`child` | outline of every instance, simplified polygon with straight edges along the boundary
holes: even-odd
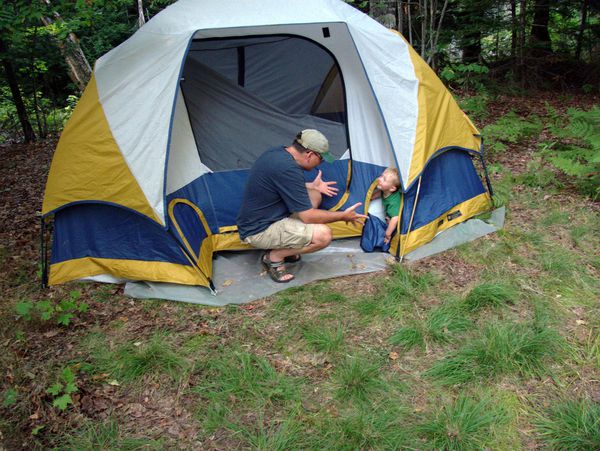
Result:
[[[401,199],[400,192],[398,191],[400,187],[400,181],[397,169],[393,168],[387,168],[378,179],[377,188],[381,193],[383,205],[386,217],[386,221],[388,225],[385,234],[384,244],[389,244],[398,224]]]

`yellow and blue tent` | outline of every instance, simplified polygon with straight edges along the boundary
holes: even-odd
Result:
[[[107,281],[140,280],[211,286],[213,252],[248,248],[240,242],[235,223],[249,167],[264,150],[278,144],[287,145],[300,129],[317,128],[327,136],[337,161],[320,165],[326,179],[337,181],[341,192],[322,206],[335,211],[361,201],[367,212],[377,176],[388,166],[397,167],[402,183],[401,221],[390,251],[399,257],[428,242],[439,232],[491,208],[490,197],[474,165],[475,158],[483,161],[481,140],[476,129],[435,74],[402,37],[340,0],[233,0],[225,3],[212,0],[181,0],[160,12],[129,39],[96,61],[93,75],[61,137],[48,176],[42,215],[54,217],[49,283],[55,284],[81,278]],[[335,222],[332,226],[335,238],[361,235],[361,227]]]

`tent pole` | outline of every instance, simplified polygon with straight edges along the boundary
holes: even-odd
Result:
[[[408,231],[407,229],[406,243],[408,243],[411,230],[414,217],[419,197],[422,178],[420,175],[417,187],[417,191],[416,193],[410,220],[409,222]],[[404,255],[403,254],[400,258],[400,262],[402,262],[404,257]]]
[[[402,191],[402,195],[398,221],[396,233],[398,237],[398,241],[396,249],[396,254],[395,258],[396,262],[400,262],[401,260],[400,256],[401,246],[400,247],[401,241],[401,237],[402,237],[401,233],[402,225],[401,227],[403,213],[405,193],[403,192]]]
[[[484,143],[484,139],[481,135],[480,137],[481,141],[480,152],[480,158],[482,166],[484,171],[487,187],[491,197],[493,198],[494,195],[493,190],[485,161],[484,152],[485,152]]]

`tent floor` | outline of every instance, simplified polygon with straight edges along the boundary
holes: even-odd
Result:
[[[304,285],[313,281],[348,275],[365,273],[384,270],[392,256],[386,253],[364,253],[360,247],[358,238],[335,240],[328,248],[313,254],[303,256],[302,262],[290,266],[290,271],[297,277],[289,283],[280,284],[271,280],[260,264],[261,251],[224,252],[217,255],[213,263],[214,282],[217,289],[217,295],[213,295],[208,288],[164,283],[128,282],[125,287],[125,294],[134,298],[171,300],[215,306],[246,303],[262,298],[291,287]],[[404,260],[415,261],[436,254],[502,229],[506,210],[502,207],[493,212],[489,220],[471,219],[439,234],[431,242],[407,255]]]

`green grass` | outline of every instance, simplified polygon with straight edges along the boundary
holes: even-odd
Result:
[[[491,381],[501,376],[515,374],[525,377],[546,374],[548,370],[548,363],[558,359],[564,346],[563,339],[552,328],[534,323],[525,324],[493,323],[487,326],[480,337],[474,339],[455,352],[435,363],[425,374],[445,385],[461,384],[477,380],[482,381]]]
[[[251,449],[269,451],[283,451],[291,449],[297,449],[303,437],[302,424],[296,419],[294,413],[281,420],[276,418],[268,424],[260,414],[256,421],[249,425],[230,425],[229,427],[236,435],[240,435]]]
[[[344,335],[341,323],[337,328],[333,329],[320,327],[315,325],[307,325],[302,328],[302,335],[310,347],[316,351],[328,353],[336,353],[343,347],[344,341]]]
[[[495,405],[490,398],[484,398],[477,400],[462,394],[453,402],[436,407],[424,422],[418,425],[416,429],[426,440],[427,448],[445,450],[467,451],[487,448],[492,442],[494,427],[504,424],[508,421],[508,416],[505,410]]]
[[[398,330],[390,337],[389,342],[395,345],[399,345],[407,349],[418,347],[425,348],[427,342],[444,343],[448,343],[452,341],[455,333],[462,332],[470,329],[473,325],[455,305],[444,305],[430,311],[428,315],[425,319],[420,321],[414,320],[412,325],[407,327],[403,327]]]
[[[83,347],[87,347],[90,352],[90,360],[86,366],[89,373],[107,373],[119,382],[129,383],[150,375],[165,375],[176,381],[189,369],[189,362],[168,342],[166,334],[157,333],[148,340],[143,340],[121,344],[111,350],[102,334],[93,334],[83,342]]]
[[[211,402],[231,407],[234,403],[244,403],[250,406],[260,406],[270,404],[284,403],[290,400],[297,400],[299,395],[296,383],[293,379],[278,373],[275,369],[265,358],[249,353],[227,348],[222,348],[202,362],[198,363],[195,372],[197,381],[192,391]]]
[[[336,395],[339,399],[348,400],[366,401],[373,395],[382,388],[384,384],[379,375],[379,366],[363,358],[359,357],[354,358],[350,357],[338,365],[332,377]]]
[[[122,432],[119,423],[116,419],[112,418],[104,422],[98,423],[89,421],[82,427],[70,433],[67,440],[58,449],[80,450],[84,451],[101,450],[115,450],[132,451],[163,448],[160,440],[156,441],[151,439],[130,437]]]
[[[548,449],[557,450],[564,450],[583,451],[600,449],[600,404],[585,400],[569,400],[554,406],[543,415],[539,415],[534,422],[537,434],[542,442]]]
[[[503,306],[507,304],[514,304],[516,300],[517,296],[516,290],[512,287],[510,285],[498,283],[484,283],[473,288],[467,295],[464,300],[463,305],[466,310],[472,312],[478,311],[486,307],[495,308]]]

